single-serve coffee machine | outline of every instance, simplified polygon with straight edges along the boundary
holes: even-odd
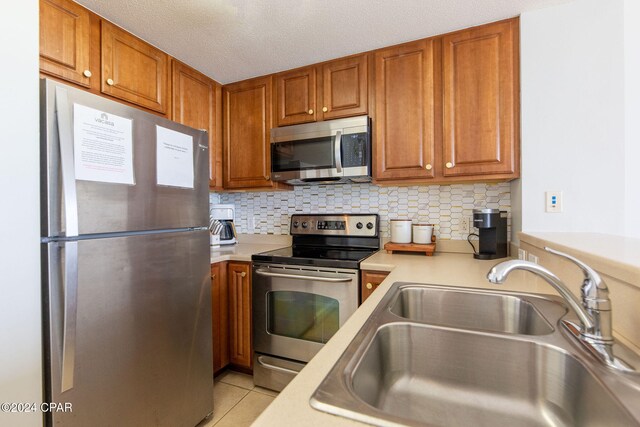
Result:
[[[507,212],[496,209],[473,209],[473,226],[479,229],[479,246],[477,252],[474,253],[474,258],[487,260],[494,259],[503,258],[508,256],[507,228]]]
[[[213,231],[217,229],[220,236],[219,244],[223,245],[234,244],[238,241],[234,224],[235,210],[235,206],[231,204],[214,204],[210,210],[210,220],[211,222],[210,227]]]

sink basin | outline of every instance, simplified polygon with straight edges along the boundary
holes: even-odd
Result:
[[[570,340],[569,334],[558,326],[562,318],[575,321],[577,317],[557,297],[515,292],[498,292],[413,283],[395,282],[311,397],[310,404],[316,409],[375,425],[392,426],[406,425],[423,426],[600,426],[609,425],[640,426],[640,375],[619,373],[609,369],[581,346]]]
[[[419,424],[455,426],[473,425],[478,426],[573,426],[631,425],[634,421],[596,378],[578,361],[559,349],[539,344],[432,327],[424,325],[394,323],[386,325],[379,329],[361,358],[351,378],[353,394],[367,404],[383,413],[388,420],[406,424]]]
[[[406,286],[399,289],[398,295],[389,310],[394,314],[409,320],[458,328],[475,329],[511,334],[542,335],[551,333],[554,329],[535,308],[532,304],[520,297],[509,295],[489,293],[478,291],[465,291],[439,287],[417,286]]]

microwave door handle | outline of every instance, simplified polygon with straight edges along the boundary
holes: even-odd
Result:
[[[341,135],[342,137],[341,131],[337,131],[336,133],[334,147],[334,155],[336,167],[336,172],[338,173],[342,173],[342,169],[341,146]]]

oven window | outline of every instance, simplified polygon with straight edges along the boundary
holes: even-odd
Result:
[[[321,343],[326,343],[335,333],[339,327],[339,302],[335,299],[311,293],[288,291],[273,291],[267,293],[267,331],[272,334]]]

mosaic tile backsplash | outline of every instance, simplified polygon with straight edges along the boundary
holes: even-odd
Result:
[[[438,239],[465,240],[468,234],[461,230],[460,224],[463,217],[471,218],[473,208],[497,208],[508,212],[508,229],[510,237],[511,219],[510,183],[499,183],[493,184],[479,183],[472,184],[438,185],[402,187],[381,187],[369,184],[324,185],[295,187],[294,191],[280,192],[235,193],[210,193],[210,202],[234,204],[236,208],[236,228],[238,233],[259,234],[288,234],[290,215],[296,213],[376,213],[380,215],[382,236],[386,237],[390,236],[389,219],[406,218],[419,222],[434,223]]]

